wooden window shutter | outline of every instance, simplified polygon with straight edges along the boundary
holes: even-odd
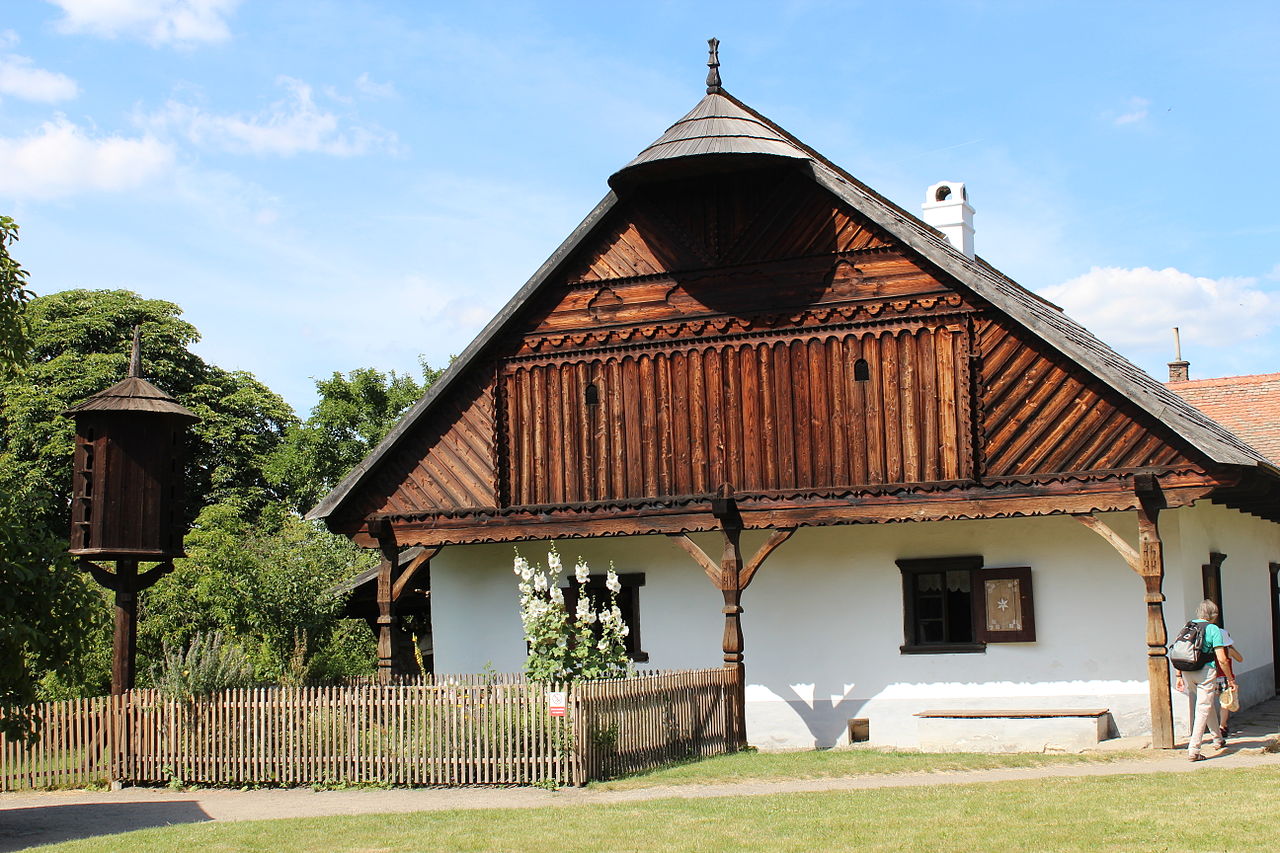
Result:
[[[1032,642],[1036,641],[1031,571],[1029,567],[983,568],[975,573],[978,589],[975,596],[978,613],[979,638],[981,642],[992,643]]]

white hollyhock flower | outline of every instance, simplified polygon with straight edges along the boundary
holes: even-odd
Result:
[[[615,570],[611,567],[607,575],[606,582],[606,586],[612,593],[617,594],[621,589],[621,583]]]
[[[534,589],[539,592],[544,592],[548,589],[549,585],[547,577],[543,573],[539,572],[534,575]]]
[[[562,565],[560,556],[556,550],[553,549],[548,552],[548,565],[551,572],[558,574],[562,570]]]
[[[589,581],[589,567],[585,560],[580,558],[575,566],[575,577],[578,583],[584,585]]]
[[[595,621],[596,615],[591,608],[589,599],[584,595],[578,601],[575,613],[577,620],[581,622],[585,622],[589,624]]]
[[[522,577],[528,572],[528,563],[522,556],[517,555],[514,560],[514,565],[513,567],[514,573]]]
[[[563,607],[564,603],[564,598],[562,590],[558,587],[552,587],[550,593],[551,601],[557,605]]]

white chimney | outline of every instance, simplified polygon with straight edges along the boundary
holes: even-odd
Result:
[[[940,230],[955,249],[972,259],[975,255],[973,240],[974,233],[973,220],[974,210],[968,202],[967,192],[963,182],[943,181],[929,187],[923,207],[922,219],[928,224]]]

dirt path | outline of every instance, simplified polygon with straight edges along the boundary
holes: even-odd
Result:
[[[844,790],[855,790],[1162,772],[1202,772],[1214,768],[1280,767],[1280,754],[1263,750],[1275,748],[1280,712],[1280,700],[1272,700],[1252,712],[1242,734],[1224,753],[1210,754],[1211,760],[1191,764],[1182,751],[1154,754],[1149,758],[1102,763],[967,771],[953,771],[762,782],[646,787],[623,790],[571,789],[551,791],[529,788],[465,788],[317,791],[306,789],[267,789],[248,791],[209,789],[186,791],[130,787],[119,791],[61,791],[0,794],[0,853],[66,840],[114,834],[147,827],[207,821],[236,821],[374,813],[395,813],[463,809],[570,807],[591,804],[627,803],[668,798],[703,798]]]

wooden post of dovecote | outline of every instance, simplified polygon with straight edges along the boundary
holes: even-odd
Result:
[[[141,377],[140,333],[135,327],[128,377],[66,411],[75,420],[76,432],[73,465],[70,552],[102,584],[115,592],[115,618],[112,693],[117,695],[133,687],[135,672],[137,594],[172,570],[172,559],[183,556],[182,543],[186,527],[183,512],[183,448],[186,428],[200,419],[163,391]],[[150,571],[139,574],[139,563],[157,563]],[[114,572],[94,561],[114,561]]]

